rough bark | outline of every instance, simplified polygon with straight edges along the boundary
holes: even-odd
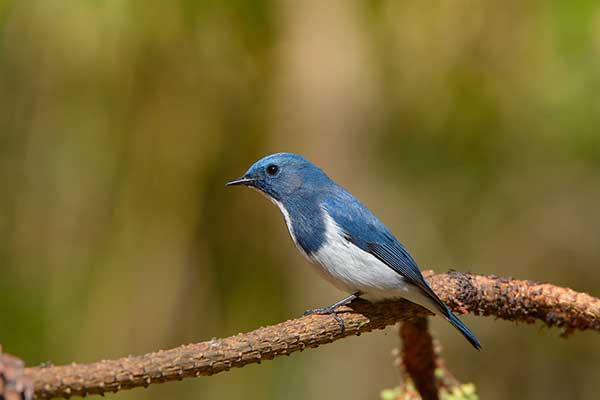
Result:
[[[420,318],[415,320],[403,322],[400,329],[400,334],[402,341],[402,363],[406,372],[413,381],[423,400],[439,400],[439,389],[436,381],[435,372],[437,365],[433,339],[428,329],[428,322],[427,318]]]
[[[345,324],[344,331],[332,316],[310,315],[223,339],[218,339],[143,355],[87,364],[28,368],[25,373],[34,383],[36,396],[40,398],[65,397],[76,395],[99,394],[202,375],[210,375],[277,357],[332,342],[345,337],[383,328],[400,321],[412,320],[430,315],[425,309],[405,301],[398,301],[373,304],[360,300],[338,310]],[[477,315],[492,315],[505,319],[531,323],[539,319],[549,326],[560,326],[565,334],[580,330],[600,330],[600,299],[565,288],[514,279],[451,272],[446,274],[427,274],[432,287],[453,310],[462,313],[471,312]]]
[[[33,396],[33,386],[29,378],[24,375],[25,365],[23,361],[11,355],[3,353],[0,346],[0,399],[5,400],[30,400]]]
[[[550,327],[555,326],[563,329],[562,333],[566,336],[578,330],[591,330],[600,331],[600,300],[588,294],[550,284],[509,278],[461,273],[454,271],[444,274],[433,275],[429,270],[426,276],[434,290],[448,305],[453,311],[463,314],[469,313],[486,316],[492,315],[502,319],[530,323],[540,320]]]

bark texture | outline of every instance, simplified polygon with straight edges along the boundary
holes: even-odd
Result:
[[[23,361],[11,355],[3,353],[0,346],[0,400],[29,400],[33,398],[33,386],[30,380],[24,375],[25,365]]]
[[[420,318],[415,320],[403,322],[400,330],[400,334],[402,341],[402,363],[406,372],[413,381],[423,400],[439,400],[439,390],[436,381],[435,372],[437,365],[437,356],[435,352],[433,339],[428,329],[428,322],[427,318]]]
[[[331,315],[309,315],[227,338],[187,345],[138,356],[133,356],[87,364],[27,368],[25,374],[34,383],[36,397],[41,398],[81,396],[111,392],[202,375],[210,375],[277,357],[332,342],[345,337],[383,328],[400,321],[410,321],[430,315],[425,309],[406,301],[396,301],[373,304],[359,300],[339,309],[339,315],[345,323],[344,331]],[[539,319],[549,326],[558,326],[567,334],[580,330],[600,330],[600,300],[589,295],[553,285],[493,276],[485,276],[452,272],[444,274],[426,274],[433,289],[455,311],[461,313],[471,312],[477,315],[490,315],[509,320],[531,323]]]

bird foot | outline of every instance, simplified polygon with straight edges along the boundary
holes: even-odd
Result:
[[[325,308],[321,308],[310,310],[308,310],[304,312],[304,316],[311,315],[332,315],[334,318],[338,323],[342,332],[342,334],[345,330],[345,323],[341,317],[335,312],[335,307],[323,307]]]

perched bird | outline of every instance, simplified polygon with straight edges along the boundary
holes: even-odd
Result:
[[[334,182],[320,169],[300,155],[289,153],[278,153],[264,157],[249,168],[241,178],[230,181],[226,185],[244,185],[262,192],[279,207],[283,215],[290,234],[298,249],[311,263],[319,274],[339,289],[352,295],[328,307],[307,312],[319,314],[333,314],[343,328],[343,322],[335,313],[336,308],[360,297],[370,301],[398,298],[404,298],[444,317],[477,349],[481,349],[481,344],[471,331],[457,318],[434,292],[422,275],[417,264],[405,248],[376,216],[345,189]]]

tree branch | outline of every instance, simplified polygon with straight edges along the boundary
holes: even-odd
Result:
[[[567,336],[577,330],[591,330],[600,331],[600,299],[568,288],[559,287],[551,284],[500,277],[493,275],[488,276],[462,273],[454,271],[444,274],[433,275],[430,270],[425,275],[434,290],[448,305],[455,312],[465,314],[470,312],[476,315],[493,315],[501,319],[531,323],[540,320],[550,327],[555,326],[563,329],[562,335]]]
[[[36,396],[40,398],[63,397],[78,395],[99,394],[202,375],[210,375],[277,357],[324,344],[352,335],[358,335],[396,323],[430,315],[427,310],[406,301],[397,301],[373,304],[360,299],[343,308],[340,314],[345,323],[345,330],[341,330],[339,324],[332,316],[310,315],[223,339],[217,339],[158,352],[89,364],[74,364],[65,366],[28,368],[25,373],[34,383]],[[494,315],[500,318],[531,323],[538,319],[550,326],[562,327],[565,333],[587,329],[600,331],[600,299],[568,289],[546,284],[495,277],[452,272],[447,274],[427,275],[433,290],[457,312],[471,312],[477,315]]]
[[[438,388],[435,375],[437,356],[435,352],[433,339],[429,331],[427,318],[419,318],[412,321],[407,321],[403,322],[400,328],[400,334],[402,342],[402,364],[406,372],[413,382],[420,394],[422,400],[439,400]]]
[[[31,382],[24,374],[25,365],[23,361],[11,355],[3,353],[0,345],[0,399],[5,400],[30,400],[33,396],[33,386]]]
[[[396,357],[395,364],[399,367],[405,381],[399,387],[387,390],[388,395],[384,398],[393,398],[397,400],[437,400],[441,398],[464,399],[476,398],[475,388],[473,384],[463,384],[450,372],[441,356],[442,349],[438,341],[433,338],[428,328],[428,318],[420,318],[413,321],[402,322],[399,332],[400,334],[402,347],[393,351]]]

